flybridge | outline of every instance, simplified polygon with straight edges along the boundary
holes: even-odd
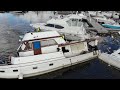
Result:
[[[99,52],[97,51],[99,50],[91,51],[89,47],[87,47],[91,44],[86,40],[82,41],[70,41],[72,42],[65,41],[57,31],[47,31],[45,32],[38,32],[26,33],[23,38],[23,43],[18,47],[16,56],[10,56],[9,60],[11,61],[4,66],[0,66],[0,78],[18,78],[20,79],[24,77],[30,77],[38,75],[40,75],[57,70],[74,65],[74,64],[78,64],[85,61],[90,60],[97,57]],[[91,41],[89,42],[95,43],[95,40]]]
[[[26,41],[38,39],[42,39],[50,37],[50,38],[57,37],[61,37],[60,34],[59,34],[55,31],[49,31],[47,32],[33,32],[25,34],[25,35],[22,41]]]

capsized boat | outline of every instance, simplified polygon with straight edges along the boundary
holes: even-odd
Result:
[[[65,41],[61,35],[58,32],[54,31],[49,31],[45,32],[36,32],[26,33],[23,38],[20,45],[17,50],[17,54],[15,57],[14,55],[10,56],[9,63],[8,63],[5,65],[0,66],[0,78],[15,78],[22,79],[26,77],[30,77],[38,75],[40,75],[57,70],[67,67],[83,62],[90,60],[98,56],[98,51],[90,50],[91,49],[87,46],[93,45],[93,46],[97,44],[96,42],[97,40],[78,41],[73,41],[69,42]]]
[[[53,18],[49,20],[45,23],[39,23],[31,24],[29,25],[35,28],[40,28],[41,31],[49,31],[53,30],[51,31],[56,31],[60,33],[62,35],[64,35],[65,39],[70,40],[79,40],[84,41],[86,39],[90,39],[90,34],[87,33],[85,28],[84,26],[84,22],[83,24],[82,19],[86,19],[88,17],[82,14],[70,14],[65,16],[64,16],[61,18]]]
[[[98,55],[99,59],[100,59],[105,62],[108,63],[108,64],[113,66],[119,69],[120,69],[120,47],[119,49],[110,54],[106,53],[99,53],[99,57]]]

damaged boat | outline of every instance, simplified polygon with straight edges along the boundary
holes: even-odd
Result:
[[[86,39],[90,39],[90,34],[88,34],[84,26],[84,25],[88,25],[86,24],[88,23],[84,24],[82,20],[84,19],[88,19],[86,18],[88,17],[82,14],[72,14],[68,15],[62,17],[61,15],[61,18],[53,18],[49,20],[45,23],[39,23],[31,24],[29,25],[35,28],[40,28],[41,31],[56,31],[58,32],[66,38],[64,39],[71,40],[79,40],[84,41]]]
[[[64,39],[58,32],[54,31],[48,31],[46,32],[34,32],[26,33],[23,38],[20,45],[17,50],[17,55],[15,56],[10,56],[9,63],[8,63],[5,65],[1,65],[0,68],[0,78],[15,78],[22,79],[28,77],[37,76],[35,75],[40,75],[57,70],[67,67],[83,62],[90,60],[98,56],[98,50],[90,50],[89,47],[90,43],[95,43],[97,40],[76,41],[73,41],[69,42],[64,40]]]
[[[116,50],[109,54],[107,53],[100,53],[98,57],[99,57],[99,59],[105,62],[110,66],[111,65],[119,69],[120,69],[120,48],[117,50]]]

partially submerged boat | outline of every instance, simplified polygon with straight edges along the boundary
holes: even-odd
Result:
[[[107,65],[111,65],[119,69],[120,69],[120,47],[119,49],[109,54],[107,53],[100,53],[98,57],[100,57],[98,58],[105,62],[109,64]]]
[[[73,41],[69,42],[65,41],[61,35],[58,32],[54,31],[49,31],[45,32],[36,32],[26,33],[23,38],[19,47],[17,50],[17,55],[15,56],[11,56],[8,63],[5,65],[0,66],[0,78],[17,78],[22,79],[26,77],[30,77],[38,75],[41,75],[50,72],[67,67],[83,62],[90,60],[98,56],[98,50],[94,51],[93,48],[91,51],[90,48],[87,46],[92,45],[88,43],[90,43],[94,46],[97,40],[78,41]]]
[[[85,28],[84,26],[84,22],[83,24],[82,19],[86,19],[87,17],[85,15],[81,14],[69,14],[71,15],[67,15],[60,18],[53,18],[49,20],[45,23],[39,23],[31,24],[29,25],[37,29],[38,28],[40,28],[41,31],[56,31],[60,33],[62,35],[64,35],[65,39],[70,40],[79,40],[84,41],[86,39],[90,39],[90,34],[87,33]]]

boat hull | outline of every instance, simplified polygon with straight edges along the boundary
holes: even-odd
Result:
[[[109,55],[110,54],[105,53],[101,53],[98,57],[98,58],[109,65],[111,65],[117,68],[118,69],[120,69],[120,61],[115,58],[117,57],[114,57],[114,58]]]
[[[93,58],[97,57],[98,53],[98,51],[96,55],[93,54],[93,52],[90,52],[90,53],[79,55],[72,57],[61,59],[54,60],[50,61],[49,60],[45,62],[39,62],[41,61],[37,62],[24,64],[18,65],[12,65],[4,66],[0,66],[0,78],[4,78],[11,79],[15,78],[22,79],[26,77],[31,77],[40,75],[51,72],[57,70],[67,67],[80,63],[90,60]]]
[[[116,29],[120,29],[120,25],[116,26],[118,25],[111,25],[107,24],[103,24],[101,25],[107,28]]]

